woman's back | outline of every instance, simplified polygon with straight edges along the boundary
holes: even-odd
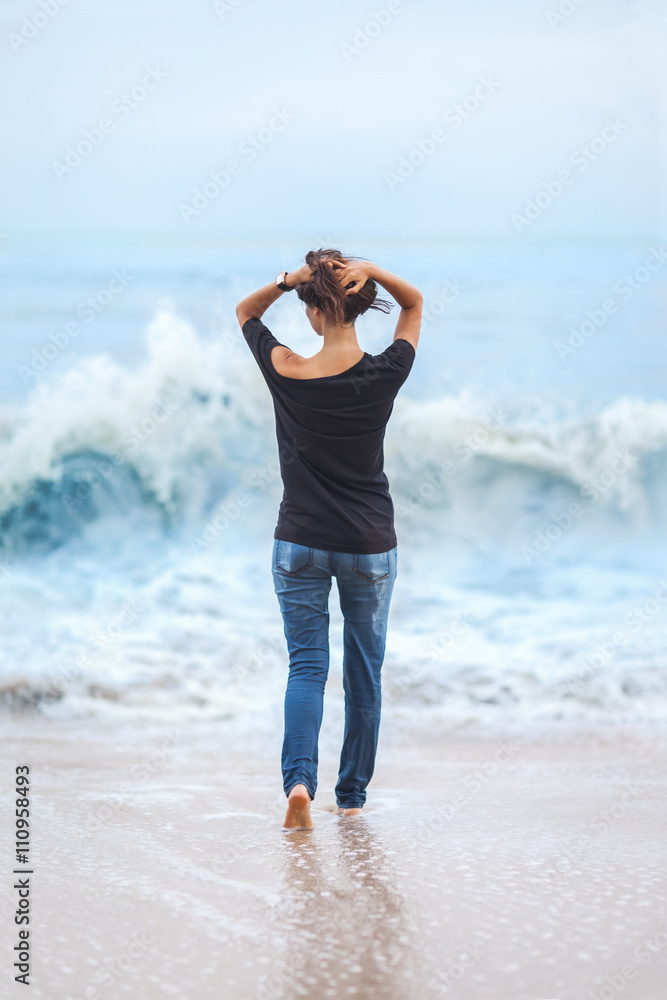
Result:
[[[272,394],[276,418],[276,431],[284,492],[274,537],[332,551],[367,553],[385,551],[396,546],[392,504],[383,465],[383,439],[396,394],[408,376],[416,353],[408,340],[397,339],[381,355],[364,354],[356,364],[335,375],[293,379],[276,371],[270,356],[279,343],[262,322],[252,317],[243,325],[243,333]]]

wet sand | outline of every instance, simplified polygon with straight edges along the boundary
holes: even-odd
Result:
[[[312,831],[282,832],[285,805],[277,763],[278,746],[259,738],[243,756],[225,725],[166,727],[24,718],[3,718],[2,837],[5,875],[0,903],[4,996],[23,995],[11,968],[10,949],[16,942],[11,781],[17,764],[30,763],[32,773],[31,997],[35,998],[238,1000],[343,997],[417,999],[442,996],[465,1000],[664,1000],[667,995],[667,739],[664,732],[614,727],[581,730],[552,723],[547,731],[508,735],[440,725],[423,734],[384,726],[378,766],[363,817],[341,817],[333,813],[334,756],[324,753]]]

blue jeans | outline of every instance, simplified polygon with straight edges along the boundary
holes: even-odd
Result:
[[[335,790],[337,804],[342,808],[362,807],[366,799],[366,789],[374,770],[381,710],[381,669],[384,657],[388,614],[397,570],[397,548],[374,554],[341,553],[274,539],[272,566],[274,585],[282,615],[289,656],[289,672],[284,707],[285,729],[282,753],[283,786],[287,797],[295,784],[304,784],[313,799],[317,788],[318,740],[323,711],[324,690],[329,668],[329,618],[328,603],[332,577],[336,577],[344,623],[343,679],[345,698],[345,725],[338,779]]]

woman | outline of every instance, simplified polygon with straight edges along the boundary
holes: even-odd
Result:
[[[388,612],[397,569],[397,548],[392,503],[383,469],[383,438],[395,396],[411,370],[420,330],[422,299],[420,292],[406,281],[367,261],[343,257],[338,250],[309,251],[302,266],[248,296],[235,309],[245,338],[261,370],[273,398],[284,492],[274,536],[272,572],[283,620],[290,661],[285,703],[285,728],[282,756],[283,785],[288,801],[285,829],[312,828],[310,805],[317,788],[318,741],[329,662],[328,603],[332,576],[336,577],[344,623],[345,730],[335,797],[339,814],[360,814],[374,768],[381,707],[381,668],[384,657]],[[280,343],[260,320],[264,313],[281,295],[295,288],[314,331],[323,338],[322,348],[310,358],[302,357]],[[392,295],[401,309],[392,345],[375,357],[359,348],[355,327],[355,318],[372,308],[388,313],[392,304],[378,297],[378,284]]]

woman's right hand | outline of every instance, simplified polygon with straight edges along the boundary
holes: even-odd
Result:
[[[368,261],[341,261],[333,261],[332,265],[336,271],[337,276],[345,288],[347,294],[353,294],[359,291],[373,275],[375,265]]]

